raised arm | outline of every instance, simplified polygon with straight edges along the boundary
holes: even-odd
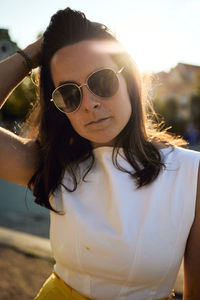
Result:
[[[2,178],[21,185],[27,185],[29,181],[37,167],[38,155],[38,147],[33,141],[19,137],[7,130],[0,128],[0,177]],[[26,62],[23,56],[17,53],[5,60],[0,63],[0,107],[2,107],[10,93],[13,91],[29,72]],[[38,66],[40,57],[41,49],[41,39],[28,46],[24,51],[30,58],[32,62],[32,67],[34,68]]]
[[[23,56],[18,53],[17,53],[0,62],[0,106],[1,108],[9,95],[17,86],[24,78],[28,73],[27,65],[25,60]],[[24,51],[30,58],[32,62],[32,67],[34,68],[38,66],[39,65],[41,49],[41,45],[42,39],[39,39],[39,40],[25,48]]]
[[[190,233],[187,243],[187,245],[184,258],[184,295],[183,300],[199,300],[200,298],[200,171],[199,171],[197,192],[196,207],[195,219],[192,227]]]

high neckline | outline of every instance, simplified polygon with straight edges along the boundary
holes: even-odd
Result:
[[[112,146],[102,146],[94,148],[93,149],[92,151],[95,152],[102,151],[100,152],[105,151],[110,151],[114,149],[114,147]],[[168,152],[172,147],[170,144],[168,147],[158,149],[159,151],[164,152]],[[123,150],[123,149],[122,147],[118,147],[119,150]]]
[[[101,146],[99,147],[93,148],[93,152],[107,150],[113,150],[114,147],[112,146]],[[122,149],[122,147],[118,148],[121,149]]]

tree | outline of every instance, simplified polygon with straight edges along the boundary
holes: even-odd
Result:
[[[1,117],[2,121],[18,121],[23,122],[26,118],[28,112],[32,107],[35,101],[36,97],[36,87],[33,83],[30,78],[25,78],[25,79],[15,90],[9,97],[6,102],[2,108],[1,113]]]
[[[174,98],[170,98],[164,101],[163,101],[159,99],[155,99],[154,102],[154,107],[155,111],[158,115],[159,122],[164,121],[165,125],[164,128],[169,128],[169,131],[176,134],[176,135],[180,135],[183,136],[187,127],[187,121],[179,115],[179,106],[178,101]]]
[[[190,110],[191,120],[196,127],[197,127],[199,131],[200,129],[200,94],[198,95],[194,95],[191,97],[190,106]]]

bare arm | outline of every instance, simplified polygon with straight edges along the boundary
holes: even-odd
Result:
[[[187,243],[187,245],[184,258],[184,295],[183,300],[199,300],[200,298],[200,172],[199,170],[198,183],[197,194],[195,219],[192,227],[190,233]]]
[[[19,137],[7,130],[0,128],[0,177],[9,181],[22,185],[27,185],[30,179],[34,173],[37,167],[38,157],[39,153],[38,151],[38,147],[33,141]],[[5,60],[0,63],[0,108],[4,104],[6,100],[9,95],[24,78],[27,75],[28,71],[25,60],[20,54],[17,53]],[[31,59],[33,63],[33,67],[37,67],[39,63],[39,59],[41,50],[41,39],[36,42],[30,45],[24,50]]]
[[[18,184],[26,186],[31,178],[37,167],[39,151],[37,144],[33,141],[19,137],[11,132],[0,127],[0,177],[4,179],[12,182]]]

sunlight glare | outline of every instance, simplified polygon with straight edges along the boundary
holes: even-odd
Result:
[[[165,70],[169,68],[170,62],[172,62],[173,56],[173,52],[171,47],[170,49],[165,33],[155,24],[147,22],[142,23],[142,25],[135,27],[134,24],[125,24],[116,29],[117,31],[117,37],[127,50],[138,66],[139,70],[142,72],[157,72]]]

